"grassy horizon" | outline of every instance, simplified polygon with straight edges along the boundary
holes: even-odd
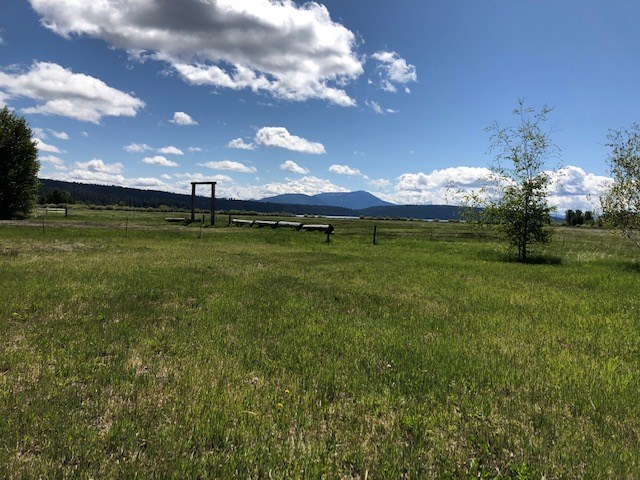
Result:
[[[47,217],[43,232],[40,220],[0,226],[0,476],[11,478],[45,477],[374,478],[633,478],[640,466],[639,348],[640,344],[640,275],[636,253],[621,239],[598,229],[557,228],[553,244],[538,252],[538,264],[512,263],[494,236],[472,232],[463,224],[350,220],[335,220],[336,233],[328,245],[323,234],[268,229],[183,227],[163,224],[165,213],[76,210],[68,219]],[[373,225],[379,226],[379,245],[372,246]]]

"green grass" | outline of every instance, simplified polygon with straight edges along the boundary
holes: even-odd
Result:
[[[163,223],[167,213],[74,210],[68,218],[35,219],[25,223],[0,225],[0,477],[187,478],[563,478],[634,478],[640,469],[640,378],[640,271],[634,250],[621,239],[601,230],[557,228],[554,244],[539,252],[538,262],[525,265],[510,261],[493,235],[474,233],[461,224],[378,221],[335,221],[336,233],[328,245],[323,234],[268,229],[183,227]],[[373,224],[379,228],[379,245],[372,246]]]

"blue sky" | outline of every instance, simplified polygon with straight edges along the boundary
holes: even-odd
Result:
[[[545,104],[555,107],[545,127],[561,149],[560,170],[554,173],[550,199],[561,211],[567,208],[597,209],[597,195],[607,186],[606,130],[627,127],[640,118],[640,54],[639,1],[470,1],[330,1],[319,3],[259,0],[105,0],[99,3],[76,0],[5,0],[0,18],[0,102],[24,115],[40,140],[41,177],[186,192],[191,180],[216,180],[221,197],[256,198],[284,193],[366,190],[395,203],[456,203],[455,190],[478,188],[492,161],[486,127],[494,121],[506,126],[514,121],[511,113],[520,97],[537,110]]]

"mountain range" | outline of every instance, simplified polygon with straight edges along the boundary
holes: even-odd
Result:
[[[431,219],[447,220],[460,218],[460,207],[448,205],[394,205],[377,198],[365,191],[343,193],[328,193],[311,196],[303,195],[283,195],[257,200],[239,200],[224,198],[216,198],[216,210],[232,213],[238,212],[271,213],[302,215],[341,216],[354,216]],[[40,188],[39,195],[41,199],[56,190],[69,192],[74,202],[98,205],[118,205],[136,207],[167,207],[187,210],[191,209],[191,195],[161,191],[135,189],[126,187],[88,184],[45,179],[40,179]],[[210,207],[210,198],[196,195],[195,208],[208,211]]]

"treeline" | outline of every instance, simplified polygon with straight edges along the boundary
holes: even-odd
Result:
[[[125,207],[187,210],[191,209],[191,196],[187,195],[161,191],[136,189],[124,187],[87,184],[46,179],[40,179],[39,203],[47,204],[81,203],[89,205],[115,205]],[[284,213],[297,215],[363,216],[370,217],[456,220],[460,219],[461,209],[455,206],[445,205],[402,205],[378,206],[357,210],[336,206],[269,203],[258,201],[216,198],[216,210],[229,212]],[[210,197],[196,196],[195,207],[200,210],[208,210],[210,206]]]
[[[568,226],[576,226],[585,225],[592,226],[596,224],[596,221],[591,211],[585,211],[584,213],[580,209],[576,210],[566,210],[564,224]]]

